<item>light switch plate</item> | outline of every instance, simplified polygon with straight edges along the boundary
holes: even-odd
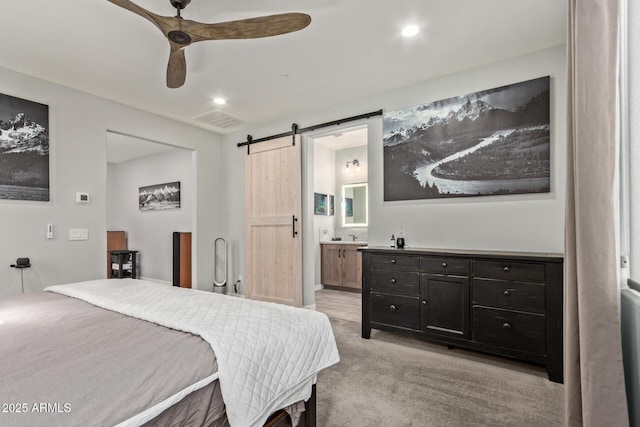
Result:
[[[75,241],[82,240],[88,240],[88,229],[84,229],[77,228],[73,229],[69,229],[69,240]]]

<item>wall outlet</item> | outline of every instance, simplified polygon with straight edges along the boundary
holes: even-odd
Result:
[[[621,268],[629,268],[629,263],[630,261],[629,256],[621,256],[620,259],[621,264]]]

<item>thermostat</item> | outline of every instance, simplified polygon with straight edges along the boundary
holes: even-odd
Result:
[[[87,193],[77,192],[76,195],[76,200],[75,198],[76,203],[79,203],[84,204],[89,203],[89,194]]]

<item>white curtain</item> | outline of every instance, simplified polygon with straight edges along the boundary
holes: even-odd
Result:
[[[616,215],[614,181],[616,170],[616,89],[618,46],[618,22],[619,0],[569,0],[568,37],[567,44],[568,66],[568,137],[567,194],[565,228],[565,360],[566,425],[625,426],[628,422],[621,353],[615,224]]]

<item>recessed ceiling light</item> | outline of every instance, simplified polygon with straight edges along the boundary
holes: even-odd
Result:
[[[223,98],[215,98],[214,97],[213,102],[218,105],[222,105],[226,104],[226,100]]]
[[[289,79],[289,75],[285,74],[280,74],[279,77],[279,79],[283,80],[287,80]]]
[[[405,27],[402,31],[402,35],[405,37],[412,37],[416,35],[419,31],[419,30],[418,26],[414,25],[410,25]]]

